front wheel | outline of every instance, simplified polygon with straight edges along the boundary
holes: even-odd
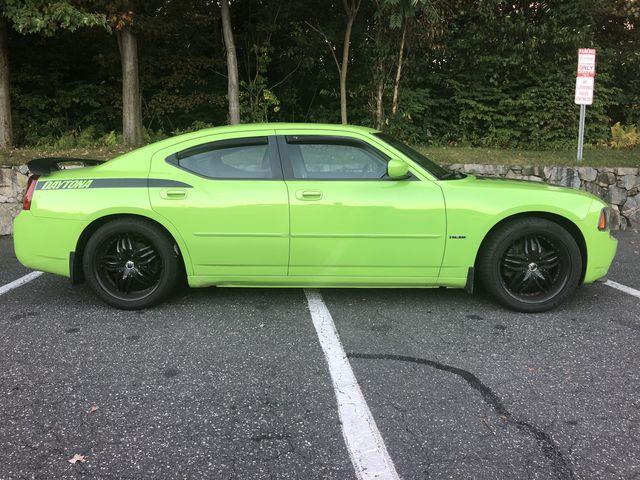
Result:
[[[579,248],[575,240],[569,232],[559,225],[549,220],[538,218],[521,218],[502,225],[491,234],[480,253],[478,265],[480,281],[490,295],[508,308],[523,312],[541,312],[554,308],[571,295],[579,284],[582,271],[582,261]]]
[[[174,288],[179,272],[177,255],[172,242],[159,227],[143,220],[133,219],[119,219],[108,223],[97,229],[87,243],[83,258],[83,270],[88,283],[101,299],[115,307],[129,310],[145,308],[157,304],[168,296]]]

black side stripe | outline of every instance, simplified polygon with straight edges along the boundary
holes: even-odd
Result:
[[[36,190],[48,190],[102,188],[164,188],[168,187],[189,188],[194,188],[190,185],[179,181],[165,179],[145,178],[111,178],[107,179],[104,178],[100,179],[55,180],[37,181]]]

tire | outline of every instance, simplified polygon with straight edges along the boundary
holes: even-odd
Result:
[[[580,283],[582,271],[582,259],[579,247],[571,234],[558,224],[546,219],[531,217],[516,219],[498,227],[485,242],[479,255],[478,266],[480,283],[488,294],[504,306],[512,310],[529,313],[542,312],[555,308],[572,294]]]
[[[144,220],[127,218],[111,221],[98,228],[92,235],[86,245],[83,256],[83,271],[88,284],[105,303],[120,309],[131,310],[142,309],[158,304],[169,296],[175,288],[179,275],[179,261],[173,240],[159,227]]]

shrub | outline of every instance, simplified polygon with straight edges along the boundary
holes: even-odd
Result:
[[[612,148],[622,149],[623,148],[632,148],[640,144],[640,133],[638,130],[637,126],[633,125],[623,126],[619,121],[611,127],[611,139],[610,144]]]

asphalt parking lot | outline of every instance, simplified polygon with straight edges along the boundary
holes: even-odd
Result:
[[[0,479],[49,478],[233,478],[350,479],[356,477],[343,434],[333,384],[303,289],[207,289],[179,291],[170,302],[148,311],[122,312],[103,305],[84,285],[72,287],[66,279],[46,274],[0,296]],[[510,313],[481,296],[450,290],[325,289],[320,292],[398,476],[404,479],[629,479],[640,478],[640,299],[600,283],[581,287],[572,299],[554,312],[532,315]],[[619,232],[619,253],[608,278],[640,290],[640,233]],[[0,239],[0,287],[28,273],[14,258],[9,237]],[[78,453],[87,461],[72,464],[67,461]]]

